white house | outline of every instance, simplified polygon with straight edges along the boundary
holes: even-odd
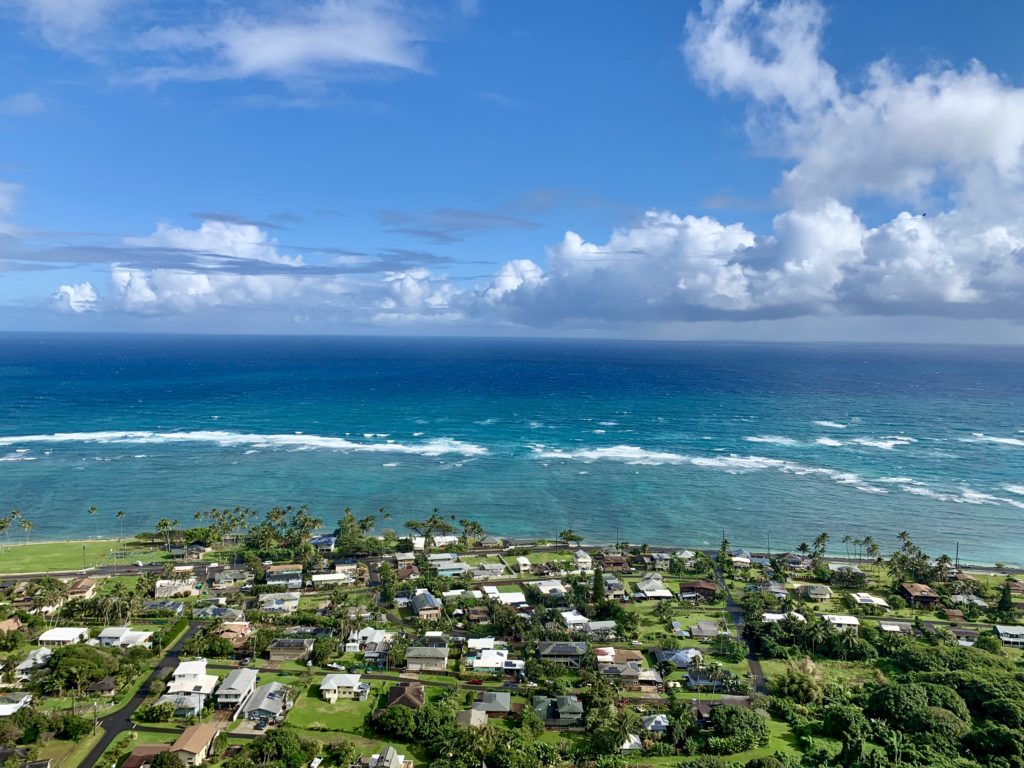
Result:
[[[888,603],[884,598],[873,596],[868,593],[862,592],[856,592],[851,594],[851,598],[859,605],[872,606],[888,610],[890,607]]]
[[[80,627],[60,627],[48,630],[42,633],[39,637],[37,642],[39,646],[50,647],[59,647],[83,642],[89,639],[88,629]]]
[[[257,678],[257,671],[247,667],[241,667],[231,671],[216,691],[216,702],[218,707],[236,708],[247,700],[254,690]]]
[[[219,679],[217,675],[206,674],[207,662],[204,658],[192,661],[181,662],[175,670],[166,690],[168,695],[180,695],[199,696],[205,704],[206,698],[212,695]]]
[[[30,651],[27,657],[15,667],[15,678],[19,683],[29,679],[32,672],[37,669],[45,667],[48,663],[52,652],[49,648],[40,648]]]
[[[532,583],[533,586],[540,591],[543,595],[551,597],[565,597],[569,591],[568,587],[562,582],[556,579],[549,579]]]
[[[848,631],[857,632],[860,625],[858,617],[847,615],[823,614],[822,618],[836,628],[842,631]]]
[[[281,593],[265,593],[259,596],[259,610],[266,612],[285,614],[293,613],[298,609],[300,598],[300,594],[295,592],[283,592]]]
[[[356,674],[327,674],[321,683],[319,688],[322,699],[334,703],[339,699],[346,699],[363,701],[367,699],[370,688],[369,683],[362,683],[360,675]]]
[[[637,594],[648,599],[671,599],[674,595],[664,584],[662,577],[659,573],[651,572],[644,575],[640,581],[636,584],[635,589]]]
[[[509,654],[508,650],[491,648],[482,650],[476,653],[471,663],[472,669],[476,671],[496,673],[505,669]]]
[[[96,638],[98,644],[107,647],[113,647],[128,648],[138,646],[150,647],[153,633],[148,631],[135,631],[128,627],[107,627],[99,633]]]
[[[589,619],[575,609],[561,612],[562,619],[566,626],[571,631],[585,631],[589,623]]]
[[[1002,644],[1009,647],[1024,647],[1024,627],[1017,625],[995,625],[995,632]]]
[[[593,564],[592,558],[588,553],[581,549],[577,549],[573,554],[574,565],[577,570],[582,571],[588,571],[592,570]]]
[[[531,570],[531,564],[528,558],[524,556],[519,556],[516,558],[516,562],[517,570],[521,573],[529,573]]]
[[[781,613],[767,612],[763,613],[761,618],[764,623],[778,623],[790,618],[800,622],[805,622],[806,620],[804,616],[797,612],[793,611],[788,613]]]

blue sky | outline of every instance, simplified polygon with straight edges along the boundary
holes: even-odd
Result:
[[[668,338],[797,338],[1024,341],[1019,322],[1024,308],[1024,63],[1012,34],[1024,21],[1022,6],[927,2],[890,3],[867,14],[858,3],[779,2],[439,2],[433,4],[328,0],[300,3],[141,3],[128,0],[0,0],[0,329],[587,335]]]

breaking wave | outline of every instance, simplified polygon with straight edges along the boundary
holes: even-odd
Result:
[[[972,433],[972,438],[961,438],[961,442],[976,443],[981,442],[1005,445],[1020,447],[1024,447],[1024,439],[1016,438],[993,436],[987,435],[983,433]]]
[[[824,420],[817,420],[812,423],[821,427],[839,429],[846,429],[848,425],[840,423],[834,421]]]
[[[470,457],[485,455],[489,451],[482,446],[450,438],[437,438],[414,444],[391,442],[356,442],[343,438],[296,433],[290,434],[254,434],[219,431],[156,432],[150,431],[98,431],[9,436],[0,437],[0,446],[51,443],[141,444],[151,445],[187,443],[209,443],[223,447],[323,449],[345,452],[390,453],[417,455],[431,457],[452,454]]]
[[[743,439],[748,442],[771,444],[786,446],[795,446],[800,445],[799,441],[788,437],[773,435],[760,435],[758,436],[748,436]]]

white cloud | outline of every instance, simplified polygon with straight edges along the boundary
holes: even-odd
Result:
[[[66,284],[59,287],[52,297],[55,308],[59,311],[79,314],[96,309],[99,299],[91,283],[87,281],[76,284]]]
[[[0,98],[0,115],[16,115],[20,116],[36,114],[45,111],[46,107],[43,101],[37,94],[30,92],[15,94],[5,98]]]
[[[43,37],[47,43],[56,48],[79,51],[88,46],[89,38],[106,20],[110,13],[122,4],[124,0],[0,0],[0,8],[13,9]]]
[[[242,8],[235,8],[214,24],[182,27],[153,27],[139,37],[138,44],[141,49],[166,59],[147,69],[139,79],[154,83],[169,80],[200,80],[261,78],[283,81],[294,81],[314,76],[325,76],[344,70],[375,68],[423,70],[422,36],[413,24],[411,12],[400,4],[383,0],[321,0],[313,3],[270,6],[279,10],[273,15],[258,15]]]
[[[125,244],[138,247],[178,249],[196,253],[201,257],[204,253],[213,256],[299,266],[302,262],[301,257],[290,257],[279,254],[274,240],[257,225],[215,220],[202,221],[198,229],[190,230],[163,223],[158,224],[156,231],[148,236],[124,238]]]

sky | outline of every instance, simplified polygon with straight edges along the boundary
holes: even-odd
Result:
[[[1024,27],[1024,4],[918,0],[872,4],[802,0],[609,1],[351,0],[144,2],[140,0],[0,0],[0,330],[412,334],[714,339],[1024,343],[1024,61],[1015,32]]]

